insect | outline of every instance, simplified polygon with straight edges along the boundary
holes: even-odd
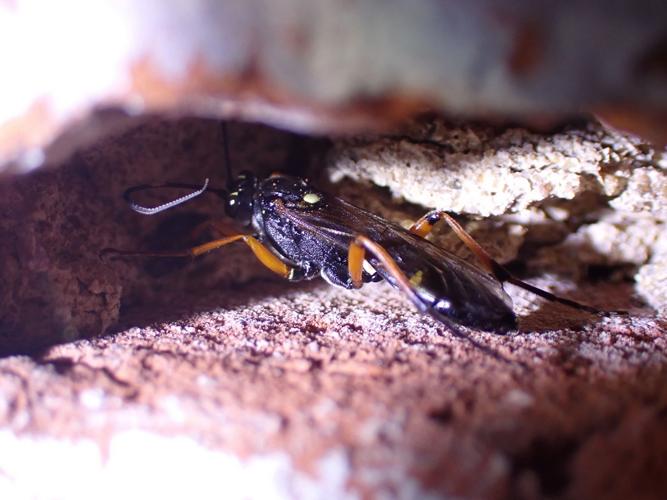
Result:
[[[348,289],[360,288],[365,283],[384,280],[404,293],[421,312],[429,314],[459,335],[456,325],[502,334],[517,329],[517,319],[510,296],[504,290],[503,283],[509,282],[548,300],[592,313],[600,313],[597,309],[557,296],[519,280],[495,260],[445,211],[431,211],[407,229],[318,189],[302,178],[275,174],[263,179],[245,171],[234,178],[231,174],[225,131],[225,159],[228,179],[227,190],[208,188],[208,178],[202,187],[179,183],[134,186],[123,194],[133,210],[143,214],[152,215],[176,206],[207,192],[219,195],[224,201],[225,214],[248,231],[232,234],[179,252],[133,252],[105,249],[104,254],[118,256],[197,256],[236,242],[244,242],[260,262],[272,271],[291,281],[309,280],[319,275],[331,284]],[[479,268],[425,239],[438,221],[445,221],[482,264]],[[138,205],[131,196],[136,192],[161,188],[184,188],[195,189],[191,193],[154,208]]]

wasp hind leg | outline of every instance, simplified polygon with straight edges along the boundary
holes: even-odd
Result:
[[[273,252],[254,237],[250,235],[238,234],[214,240],[188,249],[180,251],[150,252],[140,252],[124,251],[108,248],[101,251],[100,256],[104,258],[108,256],[117,257],[195,257],[240,240],[246,244],[261,263],[272,271],[289,280],[296,281],[300,279],[298,268],[289,266],[277,257]]]
[[[477,258],[483,268],[501,282],[508,282],[549,301],[563,304],[573,308],[595,314],[601,314],[602,311],[587,305],[568,299],[553,294],[529,284],[515,277],[503,266],[490,256],[464,228],[452,217],[444,211],[433,211],[422,217],[410,228],[410,232],[423,238],[431,232],[435,224],[441,220],[445,221],[459,238]],[[618,313],[624,313],[624,311],[614,311]]]

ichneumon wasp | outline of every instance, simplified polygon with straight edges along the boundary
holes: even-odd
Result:
[[[557,296],[520,280],[492,258],[452,217],[443,211],[431,211],[407,229],[318,189],[302,178],[274,174],[261,180],[248,171],[232,177],[225,125],[223,123],[227,189],[208,188],[208,178],[202,187],[179,183],[134,186],[125,192],[124,197],[132,209],[143,214],[152,215],[184,203],[206,192],[216,194],[224,200],[226,216],[247,228],[247,232],[232,234],[179,252],[133,252],[105,249],[102,254],[117,256],[195,257],[237,241],[244,242],[261,263],[276,273],[291,281],[309,280],[319,275],[331,284],[349,289],[359,288],[365,283],[384,280],[404,292],[420,312],[428,313],[458,335],[462,335],[456,325],[502,334],[517,328],[517,319],[510,296],[504,290],[503,283],[509,282],[543,298],[594,314],[600,313],[597,309]],[[424,239],[438,221],[445,221],[455,233],[480,261],[481,269]],[[194,189],[191,193],[154,208],[145,207],[133,201],[132,196],[136,192],[165,188],[181,188]]]

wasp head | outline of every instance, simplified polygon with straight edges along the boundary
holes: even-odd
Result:
[[[231,182],[225,208],[226,214],[230,217],[243,224],[250,224],[253,213],[253,201],[257,186],[257,180],[255,176],[248,172],[242,172]]]

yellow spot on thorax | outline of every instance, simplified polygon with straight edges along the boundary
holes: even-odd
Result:
[[[303,201],[309,204],[315,204],[319,202],[321,198],[318,194],[314,193],[308,193],[303,196]]]

